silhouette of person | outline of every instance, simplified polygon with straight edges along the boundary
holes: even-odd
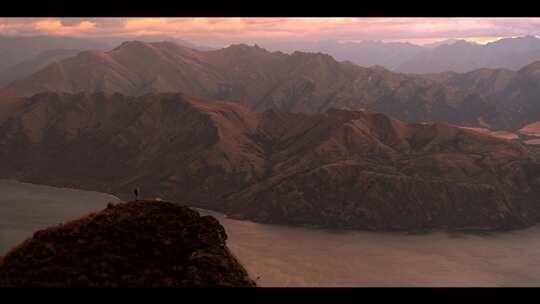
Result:
[[[136,202],[138,200],[139,192],[139,188],[138,187],[134,189],[135,198]]]

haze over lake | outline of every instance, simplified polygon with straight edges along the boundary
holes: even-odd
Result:
[[[482,235],[435,232],[419,235],[409,235],[400,233],[342,232],[259,224],[247,221],[229,219],[219,213],[204,211],[203,213],[216,216],[225,228],[229,237],[227,244],[259,285],[264,286],[540,286],[540,226],[518,231]],[[117,200],[115,196],[100,193],[35,185],[2,180],[0,184],[0,254],[29,237],[36,230],[104,208],[108,202]]]

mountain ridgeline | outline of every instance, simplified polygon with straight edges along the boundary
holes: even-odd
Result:
[[[540,107],[536,98],[540,92],[540,66],[538,62],[530,64],[518,71],[499,69],[482,69],[463,74],[447,73],[419,75],[395,73],[380,67],[365,68],[346,62],[338,62],[327,54],[296,52],[289,55],[281,52],[270,52],[257,46],[235,45],[220,50],[202,51],[192,49],[168,42],[154,43],[132,41],[124,43],[111,51],[84,51],[73,57],[54,62],[30,76],[17,80],[6,87],[3,93],[19,96],[30,96],[39,93],[51,91],[73,93],[90,92],[118,93],[131,96],[140,96],[150,93],[170,93],[179,92],[212,100],[227,100],[239,102],[251,110],[260,112],[270,109],[301,113],[322,113],[331,108],[351,109],[366,108],[385,113],[407,122],[443,122],[465,126],[514,131],[537,121],[540,116]]]
[[[540,39],[534,36],[522,36],[524,37],[506,38],[484,44],[480,44],[458,39],[451,39],[427,45],[418,45],[402,42],[362,41],[358,42],[320,41],[303,41],[280,43],[264,43],[264,47],[270,50],[291,53],[295,51],[318,52],[326,53],[341,61],[349,61],[362,66],[368,66],[379,65],[396,72],[421,74],[422,73],[432,73],[453,72],[464,73],[479,69],[486,68],[519,70],[531,62],[540,61]]]
[[[400,64],[395,70],[406,73],[435,73],[452,71],[453,72],[464,73],[483,68],[519,70],[528,64],[532,62],[540,60],[540,40],[534,36],[522,36],[524,37],[506,38],[488,43],[484,45],[470,42],[463,40],[457,40],[452,43],[441,45],[429,50],[424,50],[416,54]]]
[[[272,109],[255,113],[237,102],[211,101],[178,93],[151,93],[138,96],[98,93],[54,93],[48,92],[17,100],[0,118],[0,177],[43,184],[81,188],[120,194],[130,193],[134,187],[142,187],[145,196],[188,202],[195,206],[222,211],[230,215],[262,222],[360,229],[385,229],[398,230],[439,228],[454,229],[510,229],[530,226],[540,221],[540,157],[517,142],[502,139],[445,123],[406,123],[384,114],[363,109],[351,110],[331,108],[316,114],[290,113]]]

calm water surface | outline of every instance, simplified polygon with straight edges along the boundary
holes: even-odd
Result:
[[[216,216],[226,229],[229,236],[228,245],[246,268],[252,277],[262,286],[540,286],[540,226],[518,231],[482,235],[435,232],[419,235],[409,235],[401,233],[347,232],[336,232],[319,229],[298,228],[259,224],[247,221],[229,219],[221,214],[207,211],[206,213]]]
[[[108,202],[113,202],[118,200],[115,196],[103,193],[45,186],[22,183],[6,180],[0,180],[0,255],[19,243],[32,236],[33,232],[64,221],[74,219],[94,211],[98,211],[106,207]]]

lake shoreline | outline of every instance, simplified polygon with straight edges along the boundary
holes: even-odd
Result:
[[[324,228],[275,225],[235,219],[217,211],[189,206],[203,215],[207,214],[216,217],[228,234],[227,245],[253,278],[258,278],[257,285],[270,287],[293,286],[301,287],[334,286],[495,286],[540,286],[540,226],[486,235],[455,233],[440,231],[415,234],[399,232],[364,231],[352,230],[343,231]],[[45,228],[51,224],[73,219],[93,210],[102,210],[114,196],[97,192],[12,181],[0,180],[0,189],[7,194],[0,198],[0,253],[32,235],[37,228]]]

